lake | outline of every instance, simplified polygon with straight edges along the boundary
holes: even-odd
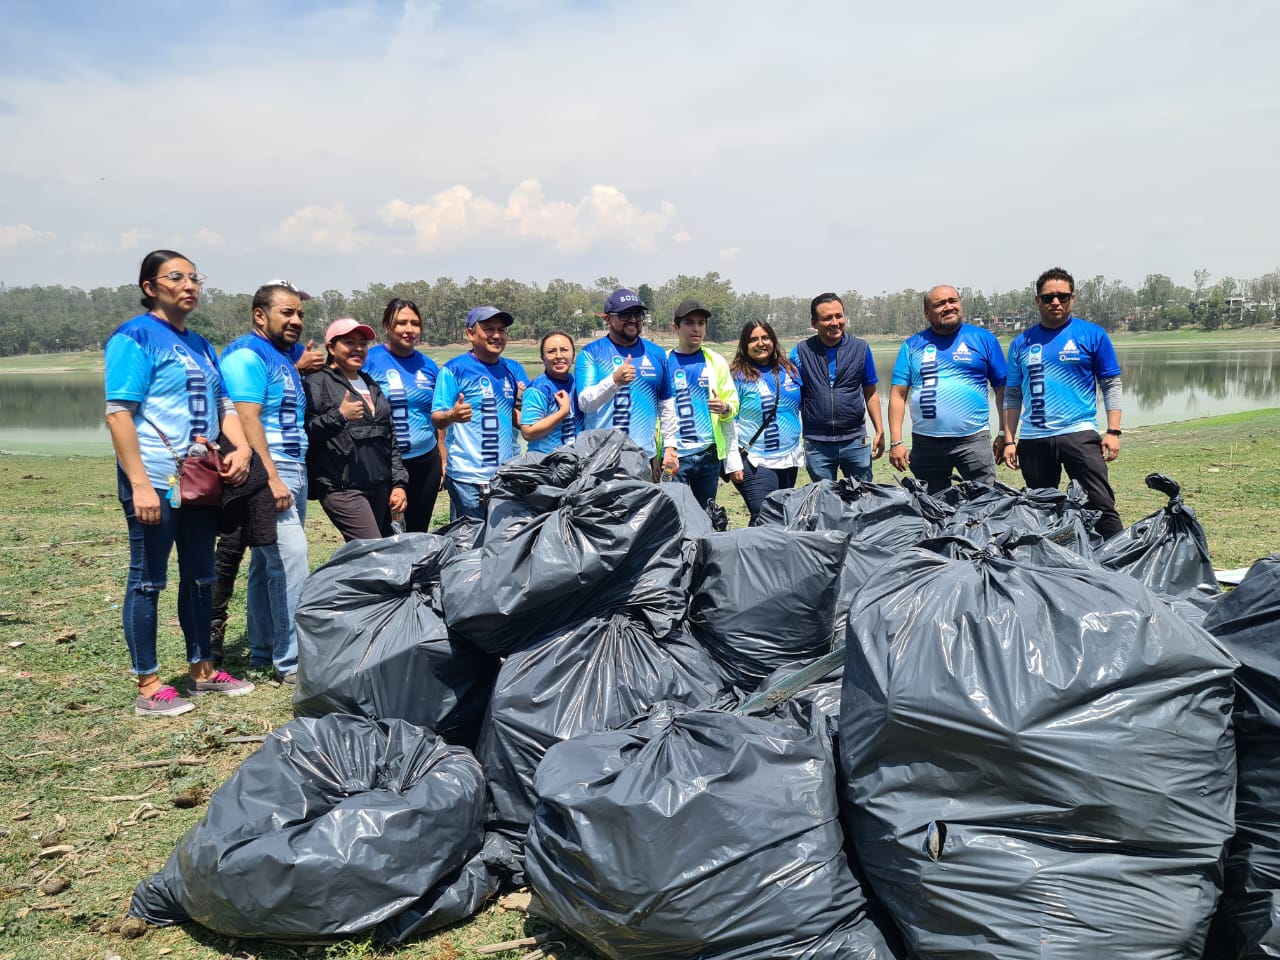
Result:
[[[1255,346],[1232,344],[1167,344],[1118,347],[1125,390],[1124,428],[1280,406],[1280,348],[1273,341]],[[103,389],[101,372],[58,374],[0,373],[0,451],[11,452],[107,456],[113,451],[103,420]],[[885,403],[896,344],[878,343],[873,344]],[[539,372],[526,351],[512,351],[533,376]],[[449,351],[431,351],[440,358],[452,355]]]

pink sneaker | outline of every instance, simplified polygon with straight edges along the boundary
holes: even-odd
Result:
[[[200,681],[192,679],[188,681],[187,690],[188,696],[195,697],[209,693],[214,693],[232,696],[246,695],[254,690],[256,686],[250,681],[237,679],[225,671],[219,671],[208,680]]]
[[[135,714],[139,716],[177,716],[194,710],[195,705],[188,700],[179,697],[174,687],[165,685],[149,696],[137,696],[135,700]]]

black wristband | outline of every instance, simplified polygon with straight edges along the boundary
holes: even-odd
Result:
[[[1118,437],[1122,436],[1122,431],[1119,429],[1107,429],[1106,434],[1111,436]]]

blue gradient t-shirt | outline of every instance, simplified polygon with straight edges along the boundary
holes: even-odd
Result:
[[[802,451],[801,382],[798,367],[794,374],[780,368],[776,373],[770,368],[755,365],[759,376],[756,380],[747,380],[738,375],[734,377],[740,401],[740,408],[735,423],[737,446],[744,447],[755,437],[748,450],[752,461],[778,470],[796,465],[796,451]],[[776,416],[760,431],[761,423],[776,406]]]
[[[666,374],[666,354],[660,346],[642,338],[629,347],[619,347],[606,336],[592,341],[579,352],[575,363],[574,380],[579,392],[603,382],[629,358],[636,369],[636,379],[631,383],[620,387],[605,404],[593,411],[583,411],[583,430],[617,428],[624,432],[651,458],[656,452],[656,429],[658,425],[661,401],[671,396]]]
[[[429,454],[437,446],[437,434],[430,417],[439,368],[433,360],[416,350],[408,357],[400,357],[382,343],[370,348],[363,368],[379,385],[389,402],[398,447],[402,459],[411,459]]]
[[[1050,330],[1039,324],[1021,333],[1009,346],[1007,387],[1020,390],[1022,398],[1019,435],[1028,438],[1046,437],[1097,429],[1097,384],[1099,380],[1119,376],[1121,371],[1111,340],[1101,326],[1072,316],[1066,324],[1056,330]]]
[[[702,350],[689,354],[683,354],[673,350],[668,354],[667,371],[667,388],[674,401],[678,430],[675,438],[663,438],[666,446],[674,445],[678,455],[683,456],[704,450],[715,442],[712,417],[708,404],[711,396],[710,375]]]
[[[519,384],[528,384],[527,375],[520,364],[502,357],[494,364],[484,363],[469,352],[449,360],[441,369],[436,382],[432,406],[433,412],[452,409],[461,393],[473,409],[470,422],[450,424],[445,435],[449,475],[462,482],[480,484],[488,482],[500,465],[517,454],[513,416]]]
[[[125,401],[139,404],[133,418],[143,465],[153,486],[164,491],[169,485],[169,477],[175,473],[176,463],[157,431],[161,430],[179,458],[184,456],[195,437],[201,435],[215,441],[219,434],[218,401],[225,393],[213,347],[199,334],[189,329],[181,332],[153,315],[143,314],[123,323],[109,338],[105,346],[105,396],[108,401]]]
[[[560,391],[566,392],[570,400],[570,411],[561,422],[545,436],[527,442],[527,449],[531,452],[548,453],[560,446],[573,443],[580,429],[582,413],[578,408],[572,373],[564,381],[557,381],[545,373],[535,379],[524,393],[519,422],[525,426],[531,425],[559,409],[554,395]]]
[[[307,439],[304,428],[305,397],[295,361],[300,354],[296,347],[288,353],[281,351],[266,338],[255,332],[250,332],[232,341],[223,352],[220,363],[227,393],[232,401],[260,404],[260,417],[272,461],[305,464]]]
[[[969,436],[989,428],[989,385],[1003,388],[1006,377],[1006,365],[1002,349],[994,336],[988,330],[962,323],[954,334],[940,335],[929,328],[912,336],[901,347],[894,367],[892,381],[894,385],[909,386],[909,402],[913,434],[951,438]]]

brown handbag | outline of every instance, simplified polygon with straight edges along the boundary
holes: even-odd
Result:
[[[223,467],[220,449],[216,442],[200,437],[195,438],[197,443],[203,443],[207,450],[206,454],[180,457],[167,438],[154,422],[143,416],[155,430],[175,461],[175,483],[178,489],[178,505],[220,507],[222,503],[223,483],[220,473]]]

